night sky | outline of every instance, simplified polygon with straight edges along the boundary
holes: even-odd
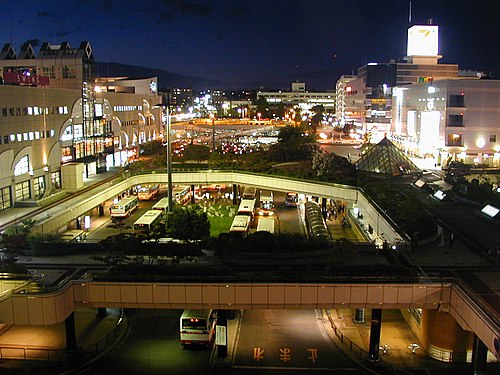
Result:
[[[55,44],[68,41],[72,47],[78,47],[81,41],[90,41],[96,61],[121,63],[161,69],[188,76],[196,76],[236,83],[246,88],[264,86],[288,88],[290,82],[298,79],[306,82],[308,89],[332,89],[340,75],[356,73],[357,68],[369,62],[385,62],[405,56],[407,31],[409,25],[409,0],[216,0],[160,0],[138,1],[95,0],[5,1],[1,2],[0,44],[12,42],[18,54],[22,43],[30,40]],[[425,24],[430,17],[440,27],[439,52],[444,56],[441,63],[458,63],[460,69],[473,69],[493,72],[496,78],[500,78],[500,30],[498,0],[412,0],[412,24]]]

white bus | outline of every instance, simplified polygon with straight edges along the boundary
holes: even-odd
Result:
[[[248,187],[245,187],[241,196],[241,199],[255,199],[256,197],[256,188],[251,186],[246,186]]]
[[[258,219],[257,229],[257,233],[259,231],[266,231],[272,234],[274,234],[275,228],[275,222],[274,218],[270,217],[262,217]]]
[[[294,192],[287,192],[286,195],[285,199],[285,203],[286,207],[297,207],[298,203],[298,193]]]
[[[154,198],[159,192],[159,186],[157,185],[153,185],[149,186],[138,186],[137,195],[138,199],[141,200],[150,200]]]
[[[238,211],[238,215],[247,215],[251,218],[253,219],[254,212],[255,206],[255,199],[242,199],[239,206]]]
[[[111,205],[110,211],[111,217],[122,218],[130,216],[139,206],[139,202],[137,196],[129,196],[120,200],[118,203]]]
[[[182,205],[188,202],[191,198],[191,188],[188,186],[176,186],[175,188],[174,186],[172,193],[174,203],[175,202]]]
[[[161,219],[163,213],[159,210],[149,210],[144,214],[139,218],[139,219],[134,222],[133,226],[134,230],[139,231],[144,231],[151,230],[154,226],[158,224]]]
[[[152,209],[161,211],[165,214],[168,212],[169,198],[167,197],[163,197],[156,203],[152,206]]]
[[[265,190],[261,190],[263,191],[260,191],[260,200],[259,209],[258,211],[259,215],[273,215],[273,211],[274,205],[273,195],[272,191]]]
[[[211,344],[214,334],[217,315],[213,310],[196,310],[190,309],[184,311],[180,318],[180,339],[181,345],[204,345],[208,347]]]
[[[235,215],[231,226],[229,232],[232,233],[240,233],[244,235],[248,233],[251,219],[250,216],[246,215]]]

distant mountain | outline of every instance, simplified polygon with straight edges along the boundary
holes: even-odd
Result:
[[[159,69],[136,66],[117,63],[95,62],[95,72],[97,77],[121,77],[125,76],[134,79],[153,77],[158,77],[158,85],[160,89],[165,88],[183,88],[190,87],[196,90],[202,90],[210,88],[215,88],[226,89],[232,86],[230,83],[222,81],[213,80],[201,77],[195,77],[185,76]]]

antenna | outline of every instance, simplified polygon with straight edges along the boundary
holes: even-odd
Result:
[[[412,20],[412,13],[411,15],[412,9],[412,4],[411,0],[409,2],[409,24],[411,24]]]

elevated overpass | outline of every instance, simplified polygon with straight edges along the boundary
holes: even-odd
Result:
[[[266,189],[281,191],[294,191],[308,195],[323,198],[330,198],[347,202],[351,208],[357,207],[359,211],[358,222],[360,222],[368,236],[375,240],[382,238],[389,243],[406,243],[405,235],[397,231],[395,223],[381,210],[376,207],[361,191],[355,187],[345,185],[272,176],[231,171],[208,171],[182,172],[172,172],[172,184],[191,185],[207,185],[218,184],[251,185]],[[163,184],[167,182],[167,173],[150,173],[133,175],[122,180],[111,182],[106,186],[100,186],[65,202],[34,217],[38,223],[32,232],[44,234],[52,233],[79,217],[136,185],[153,184]]]
[[[498,353],[494,343],[500,336],[500,322],[497,311],[494,316],[478,305],[469,294],[456,284],[450,283],[379,284],[277,283],[263,283],[177,282],[173,283],[151,282],[115,282],[84,280],[72,280],[60,289],[51,293],[30,293],[20,289],[18,285],[10,291],[5,289],[0,301],[0,323],[28,325],[50,325],[62,322],[78,307],[108,308],[195,309],[205,308],[218,309],[312,309],[352,308],[393,309],[421,308],[448,312],[464,330],[473,331],[492,353]]]

